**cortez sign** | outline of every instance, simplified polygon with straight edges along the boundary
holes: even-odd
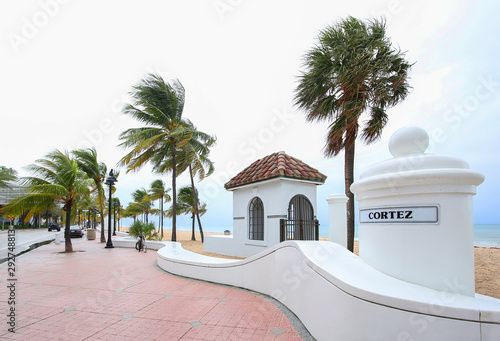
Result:
[[[407,223],[430,224],[435,224],[439,222],[439,209],[438,205],[427,205],[423,206],[398,206],[384,207],[364,209],[360,209],[359,214],[360,223],[368,224],[371,223],[382,223],[386,224],[397,223]]]

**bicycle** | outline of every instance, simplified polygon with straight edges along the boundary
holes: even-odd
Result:
[[[147,245],[146,238],[144,234],[145,233],[143,233],[138,236],[138,240],[135,246],[136,250],[140,251],[138,252],[144,251],[145,254],[147,251]]]

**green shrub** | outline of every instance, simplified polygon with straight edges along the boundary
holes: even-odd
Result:
[[[158,233],[157,235],[155,224],[151,223],[146,224],[138,220],[132,224],[129,229],[129,235],[131,235],[137,237],[141,234],[144,233],[144,234],[148,240],[158,240]]]

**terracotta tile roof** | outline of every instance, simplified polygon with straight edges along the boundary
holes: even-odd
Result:
[[[256,182],[273,178],[280,177],[299,179],[320,182],[324,182],[327,177],[314,168],[311,167],[300,160],[290,156],[281,151],[267,156],[254,162],[224,185],[225,188],[228,189]]]

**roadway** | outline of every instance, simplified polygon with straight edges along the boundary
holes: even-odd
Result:
[[[2,232],[0,229],[0,262],[1,262],[8,257],[9,247],[9,236],[11,236],[11,243],[14,236],[15,250],[15,254],[17,255],[29,249],[31,245],[48,241],[55,239],[55,235],[60,232],[54,231],[49,232],[46,228],[25,230],[15,230],[15,235],[8,234],[8,230],[6,227]],[[64,232],[61,230],[61,234]]]

